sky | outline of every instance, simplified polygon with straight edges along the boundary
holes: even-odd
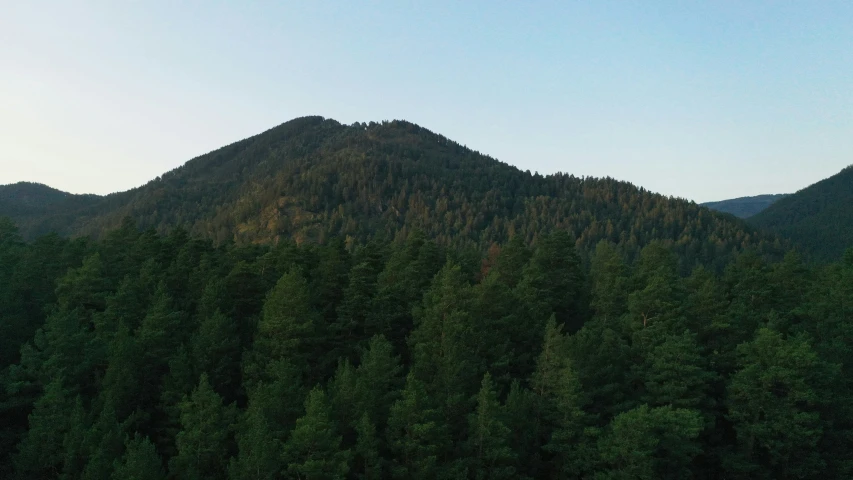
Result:
[[[665,194],[699,202],[759,194],[793,192],[833,174],[853,162],[853,1],[567,1],[269,1],[25,1],[0,0],[0,184],[31,180],[74,193],[108,193],[136,187],[194,157],[304,115],[320,115],[346,123],[405,119],[524,170],[547,174],[560,171],[582,176],[610,176]]]

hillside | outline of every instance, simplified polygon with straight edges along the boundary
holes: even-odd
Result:
[[[27,237],[32,237],[53,231],[65,232],[69,230],[77,214],[81,211],[98,204],[102,198],[94,195],[74,195],[37,183],[21,182],[16,184],[0,185],[0,215],[8,217],[15,221]]]
[[[818,260],[830,260],[839,258],[844,251],[853,245],[853,177],[853,167],[848,167],[837,174],[808,187],[779,201],[749,220],[750,225],[769,230],[791,240]]]
[[[73,196],[49,213],[11,214],[27,237],[53,228],[63,234],[100,236],[104,231],[119,226],[125,217],[133,217],[140,227],[166,231],[181,224],[192,233],[218,242],[265,243],[285,238],[321,243],[332,234],[362,240],[373,236],[394,237],[418,228],[442,244],[470,245],[481,249],[519,234],[527,242],[554,228],[567,229],[585,251],[603,239],[614,241],[632,256],[655,238],[672,243],[687,265],[706,263],[746,247],[770,248],[774,238],[756,232],[743,223],[681,199],[668,198],[610,178],[580,178],[565,174],[545,176],[524,172],[405,121],[347,125],[319,117],[303,117],[196,158],[139,188],[80,203]]]
[[[754,196],[702,203],[701,205],[720,212],[728,213],[740,218],[748,218],[753,216],[764,210],[777,201],[787,196],[789,194],[768,194],[762,195]]]

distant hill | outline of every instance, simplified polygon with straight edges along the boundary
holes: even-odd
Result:
[[[654,239],[673,245],[688,265],[697,262],[707,264],[746,247],[779,251],[779,240],[727,215],[718,214],[689,201],[663,196],[612,178],[581,178],[566,174],[543,176],[526,172],[479,153],[421,127],[404,121],[346,125],[320,117],[303,117],[196,158],[139,188],[102,197],[79,197],[44,188],[29,197],[34,209],[19,209],[21,202],[0,203],[0,215],[10,215],[29,237],[52,229],[67,235],[98,235],[121,224],[125,217],[132,217],[140,227],[167,230],[178,225],[216,242],[263,243],[291,237],[300,242],[322,242],[332,234],[359,240],[376,235],[391,237],[417,229],[444,244],[468,245],[482,249],[517,235],[531,243],[541,234],[556,228],[568,229],[581,248],[590,248],[603,239],[614,241],[630,256]]]
[[[734,215],[740,218],[748,218],[762,211],[777,201],[787,196],[789,194],[768,194],[764,195],[745,197],[726,200],[702,203],[702,205],[714,210]]]
[[[830,260],[839,258],[845,250],[853,245],[853,165],[828,178],[812,185],[775,203],[762,212],[749,219],[749,223],[757,227],[775,232],[791,240],[818,260]]]
[[[42,184],[26,182],[21,182],[16,184],[0,185],[0,215],[12,218],[26,236],[31,237],[53,231],[68,232],[78,213],[99,203],[102,197],[94,195],[75,195],[58,190]]]

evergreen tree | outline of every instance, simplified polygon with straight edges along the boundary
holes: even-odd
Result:
[[[530,320],[535,324],[543,324],[551,314],[555,314],[557,323],[567,325],[570,331],[575,331],[582,326],[588,315],[589,300],[587,292],[586,278],[573,242],[565,230],[557,230],[542,239],[524,270],[523,277],[517,287],[519,297],[530,311]]]
[[[605,321],[616,322],[627,309],[627,292],[629,279],[626,265],[613,245],[607,241],[602,241],[597,244],[591,260],[590,272],[591,282],[591,306],[594,310],[596,315]]]
[[[439,411],[436,410],[423,385],[411,372],[407,377],[406,384],[400,399],[395,402],[391,409],[388,421],[388,444],[392,454],[391,477],[397,479],[423,480],[449,477],[448,473],[453,470],[448,458],[451,442],[447,426]]]
[[[653,348],[641,363],[634,366],[632,374],[642,386],[640,401],[652,407],[671,405],[677,408],[706,409],[714,405],[708,401],[709,386],[712,376],[707,370],[694,334],[686,332],[680,335],[667,336],[663,343]]]
[[[501,250],[495,262],[494,271],[505,285],[511,289],[515,287],[521,280],[524,267],[530,259],[531,254],[520,235],[514,235]]]
[[[58,377],[46,385],[43,395],[36,401],[33,411],[29,416],[29,429],[18,447],[18,453],[15,459],[16,469],[23,478],[56,478],[60,471],[64,458],[64,437],[71,427],[70,421],[76,417],[72,413],[75,404],[69,397],[68,391],[63,385],[62,379]]]
[[[234,399],[240,380],[240,338],[236,322],[224,315],[221,311],[217,310],[210,316],[202,319],[198,330],[191,339],[191,349],[194,365],[199,373],[207,373],[211,383],[217,391],[227,398]]]
[[[511,288],[505,284],[499,273],[492,271],[473,288],[473,303],[471,317],[474,344],[472,352],[478,364],[489,370],[500,387],[507,389],[513,376],[520,377],[530,373],[519,368],[525,365],[532,365],[535,357],[535,352],[526,351],[516,346],[517,339],[522,338],[528,334],[526,325],[520,320],[521,316],[518,312],[518,302]]]
[[[161,459],[156,450],[154,445],[146,438],[138,435],[131,439],[127,439],[126,444],[125,451],[121,459],[115,463],[112,475],[112,480],[165,480],[166,476]]]
[[[116,419],[115,412],[111,407],[107,407],[100,414],[98,419],[87,433],[83,445],[87,460],[80,478],[84,480],[109,480],[113,470],[114,463],[120,459],[124,450],[124,442],[125,434],[122,427]],[[73,475],[68,478],[75,478]]]
[[[519,467],[517,473],[517,478],[527,479],[537,474],[541,468],[542,456],[538,447],[539,437],[539,431],[538,424],[530,419],[536,418],[537,410],[537,402],[535,394],[522,386],[516,379],[511,385],[505,403],[505,409],[504,423],[510,430],[509,445],[511,450],[519,460]]]
[[[413,354],[412,371],[425,386],[435,408],[444,416],[446,424],[456,431],[451,433],[456,439],[464,425],[464,416],[469,409],[469,400],[474,393],[472,378],[482,368],[472,355],[473,337],[470,318],[467,311],[471,301],[471,291],[464,279],[458,266],[448,264],[437,274],[432,286],[425,294],[423,308],[416,312],[417,325],[409,340]]]
[[[246,374],[250,382],[248,388],[255,382],[268,377],[264,367],[276,360],[285,359],[304,372],[308,372],[312,356],[316,352],[319,324],[321,319],[313,308],[307,282],[297,271],[291,271],[282,276],[268,295],[263,308],[263,316],[258,324],[252,354],[248,361]]]
[[[776,478],[806,477],[818,474],[825,467],[818,446],[823,434],[824,425],[816,408],[821,401],[817,384],[822,373],[822,365],[805,337],[784,338],[781,334],[765,328],[758,331],[754,340],[738,347],[740,369],[731,378],[728,389],[729,417],[737,434],[739,456],[731,460],[731,467],[757,477]]]
[[[327,480],[344,479],[349,471],[350,451],[341,449],[341,437],[337,432],[325,394],[322,389],[316,387],[309,394],[305,403],[305,414],[297,420],[296,425],[284,447],[284,456],[288,465],[287,469],[292,475],[309,480]]]
[[[272,480],[278,478],[286,467],[281,457],[282,444],[280,439],[275,436],[275,428],[271,426],[268,414],[263,407],[263,401],[258,400],[257,396],[249,402],[248,410],[242,415],[236,436],[239,453],[237,457],[232,458],[229,468],[229,479],[234,480]]]
[[[394,355],[392,345],[382,336],[374,336],[370,341],[366,350],[362,352],[360,363],[356,370],[355,399],[357,413],[367,413],[371,419],[375,419],[383,425],[391,406],[396,399],[403,382],[399,357]]]
[[[377,435],[376,428],[374,424],[370,419],[367,413],[364,413],[359,420],[355,427],[357,438],[354,454],[355,454],[353,471],[360,480],[368,480],[381,479],[383,474],[383,468],[384,460],[380,455],[380,441]]]
[[[551,476],[562,477],[579,475],[583,469],[584,458],[587,454],[583,432],[587,421],[582,409],[583,401],[580,385],[576,371],[570,366],[566,339],[561,332],[562,327],[557,325],[553,317],[548,322],[542,348],[531,383],[535,396],[536,422],[539,436],[538,443],[544,450],[552,455]]]
[[[508,446],[511,432],[503,422],[504,412],[498,400],[490,374],[486,373],[483,378],[480,390],[477,396],[477,404],[476,411],[469,416],[468,444],[467,448],[471,464],[470,472],[476,480],[495,479],[493,480],[515,478],[515,471],[514,467],[515,457],[514,453]]]
[[[607,433],[599,442],[599,451],[604,468],[599,478],[606,479],[642,479],[646,480],[691,478],[692,474],[689,469],[691,460],[700,452],[700,447],[694,442],[702,428],[702,421],[698,413],[691,410],[673,408],[669,406],[653,408],[643,405],[637,408],[616,416],[609,426]]]
[[[286,469],[286,459],[282,456],[283,446],[298,417],[303,414],[305,393],[302,383],[301,372],[285,360],[279,360],[272,363],[268,368],[270,379],[257,385],[249,392],[248,405],[240,420],[236,438],[239,452],[237,457],[232,460],[229,470],[231,479],[267,479],[278,478]]]
[[[198,479],[224,479],[229,456],[231,431],[235,412],[233,406],[224,406],[221,397],[211,388],[207,375],[202,373],[199,383],[190,396],[185,398],[181,405],[181,422],[182,430],[176,435],[177,456],[173,457],[169,463],[170,474],[177,477],[191,480]]]

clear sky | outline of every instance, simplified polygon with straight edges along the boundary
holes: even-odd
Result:
[[[301,115],[320,115],[344,122],[406,119],[508,163],[545,174],[558,171],[627,180],[657,192],[702,201],[757,194],[795,191],[853,164],[853,1],[792,1],[495,1],[269,1],[3,1],[0,16],[0,184],[28,180],[77,193],[107,193],[135,187],[192,158]]]

